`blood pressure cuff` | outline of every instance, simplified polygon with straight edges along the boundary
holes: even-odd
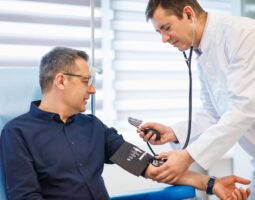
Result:
[[[153,156],[152,156],[131,143],[126,142],[124,143],[123,143],[115,153],[110,159],[110,160],[129,172],[137,176],[143,175],[143,173],[147,168],[149,164],[153,158]]]

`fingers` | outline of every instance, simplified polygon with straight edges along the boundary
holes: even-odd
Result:
[[[156,176],[155,178],[154,176],[154,180],[158,182],[159,183],[164,183],[173,184],[177,181],[179,177],[175,176],[176,175],[169,173],[171,174],[167,173],[161,173],[161,174]]]
[[[156,145],[163,144],[167,142],[172,142],[177,140],[177,139],[173,131],[168,127],[162,124],[153,122],[149,122],[141,125],[139,127],[137,130],[137,131],[142,139],[147,142],[148,141],[152,144]],[[149,130],[153,130],[159,132],[156,135],[155,131],[154,133],[151,131]],[[156,140],[157,135],[158,137],[160,135],[160,139]]]
[[[236,189],[235,188],[234,193],[236,197],[236,199],[240,200],[244,199],[242,197],[242,189],[238,189],[240,190]]]
[[[235,182],[247,185],[248,184],[250,184],[250,180],[246,179],[236,176],[234,176]]]
[[[158,142],[156,140],[156,134],[152,134],[154,133],[151,131],[150,131],[145,134],[144,130],[139,128],[138,127],[137,131],[139,134],[140,138],[142,138],[144,142],[150,142],[152,144],[157,144]]]
[[[138,132],[141,138],[146,138],[147,140],[151,137],[152,133],[151,131],[150,131],[145,134],[144,130],[146,129],[144,128],[140,126],[140,127],[137,128],[137,134]]]
[[[176,182],[179,178],[180,177],[176,170],[172,169],[171,168],[167,162],[157,168],[157,173],[154,174],[153,180],[154,180],[160,183],[165,183],[172,184]],[[167,154],[168,153],[162,153],[156,158],[163,159],[161,158],[166,158]]]
[[[155,123],[149,122],[148,123],[144,123],[141,125],[140,126],[141,129],[147,129],[145,128],[155,129],[156,127],[155,128]]]
[[[238,189],[235,189],[232,193],[230,198],[227,199],[236,200],[242,200],[241,194],[240,193]]]
[[[251,193],[251,191],[248,187],[246,190],[247,197],[249,197]]]
[[[176,171],[169,171],[168,167],[166,166],[167,167],[163,166],[165,167],[160,166],[162,167],[157,170],[160,170],[160,174],[159,172],[154,178],[154,180],[160,183],[164,183],[171,184],[177,183],[175,182],[178,181],[180,177],[177,173],[174,172]]]
[[[249,197],[251,192],[249,188],[245,189],[242,189],[241,187],[241,192],[240,190],[242,197],[243,200],[249,199],[247,198]]]
[[[233,197],[230,199],[239,200],[247,200],[250,194],[250,189],[245,189],[241,188],[237,189],[237,187],[232,193],[231,197]]]
[[[240,189],[236,189],[235,188],[234,193],[236,197],[236,199],[241,200],[246,200],[247,199],[247,195],[245,190],[241,188]]]
[[[146,178],[149,178],[153,179],[157,174],[157,167],[156,167],[151,164],[150,163],[146,170],[145,175]]]
[[[170,175],[165,177],[161,179],[158,179],[157,182],[159,183],[163,183],[172,184],[172,185],[176,183],[178,181],[179,177],[178,176]]]

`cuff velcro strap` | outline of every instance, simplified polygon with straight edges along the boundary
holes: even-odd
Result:
[[[145,169],[146,169],[153,157],[154,156],[152,156],[131,143],[126,142],[124,143],[123,143],[115,153],[110,159],[110,160],[129,172],[137,176],[138,176],[142,175]]]

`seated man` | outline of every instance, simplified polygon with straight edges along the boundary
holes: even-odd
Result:
[[[9,200],[54,200],[101,200],[110,199],[103,180],[102,174],[104,163],[112,163],[111,159],[122,147],[126,143],[121,135],[119,135],[115,129],[109,128],[93,115],[80,114],[85,111],[87,102],[91,94],[95,94],[95,89],[92,83],[92,77],[88,65],[88,55],[84,52],[69,48],[57,47],[48,53],[42,58],[40,66],[40,84],[42,92],[42,100],[33,102],[31,104],[29,112],[17,117],[6,124],[2,131],[0,143],[1,157],[5,179],[7,195]],[[249,190],[237,189],[234,184],[237,182],[246,184],[250,181],[232,176],[216,180],[214,187],[210,188],[221,198],[228,198],[237,197],[237,199],[246,199],[249,194]],[[188,172],[176,183],[193,185],[199,189],[205,190],[209,179],[207,176],[202,175],[191,172]],[[156,168],[147,161],[140,169],[138,175],[144,172],[144,176],[150,177],[150,173]]]

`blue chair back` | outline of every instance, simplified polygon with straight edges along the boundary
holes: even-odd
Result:
[[[5,183],[4,178],[4,174],[3,174],[1,162],[0,163],[0,199],[3,200],[7,200],[6,191],[5,190],[5,186],[4,181]]]
[[[2,67],[0,70],[0,131],[6,122],[15,117],[25,112],[27,112],[31,101],[40,98],[39,79],[38,74],[39,72],[38,68],[26,67]]]
[[[132,193],[123,194],[117,195],[111,197],[111,200],[174,200],[189,199],[194,198],[196,197],[195,188],[191,186],[169,186],[169,187],[154,189],[140,191],[136,191]]]
[[[34,100],[40,99],[41,95],[39,84],[39,80],[38,75],[39,71],[38,68],[18,67],[1,67],[0,70],[0,134],[3,127],[8,121],[17,116],[28,111],[31,101]],[[3,170],[0,158],[0,200],[7,200],[5,190],[5,184]]]

